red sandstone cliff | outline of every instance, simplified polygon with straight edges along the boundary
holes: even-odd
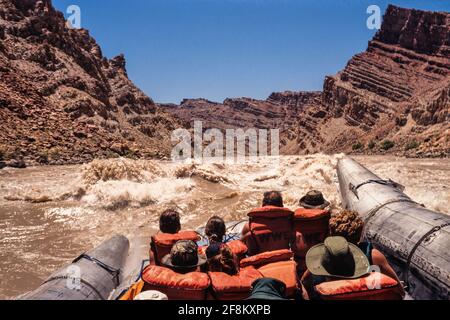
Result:
[[[411,155],[450,155],[450,128],[449,124],[450,96],[450,14],[406,9],[389,6],[385,15],[382,27],[370,43],[366,52],[357,55],[350,60],[344,70],[337,75],[326,79],[323,94],[323,105],[330,117],[325,126],[330,127],[337,127],[341,129],[327,141],[327,150],[338,150],[349,151],[350,145],[358,141],[367,146],[372,142],[377,144],[384,139],[391,139],[395,144],[391,151],[404,152]]]
[[[282,132],[281,152],[287,154],[305,154],[319,152],[393,153],[412,156],[450,156],[450,14],[406,9],[389,6],[381,29],[369,44],[367,51],[353,57],[341,73],[325,78],[323,94],[299,92],[274,93],[266,102],[246,98],[238,99],[228,99],[221,104],[201,100],[186,100],[179,106],[163,107],[187,121],[202,120],[210,127],[280,128]]]
[[[367,51],[353,57],[342,72],[325,79],[323,92],[292,92],[274,93],[265,101],[247,98],[227,99],[221,104],[201,99],[184,100],[180,105],[157,105],[128,79],[123,55],[110,60],[103,56],[99,46],[86,30],[72,30],[67,28],[63,15],[52,7],[50,0],[0,0],[0,158],[22,159],[31,163],[74,163],[85,162],[98,157],[124,156],[149,157],[168,155],[171,149],[170,134],[173,129],[191,124],[195,120],[202,120],[205,128],[281,128],[281,152],[285,154],[306,154],[316,152],[394,153],[413,156],[450,156],[450,14],[404,9],[390,6],[385,15],[382,28],[369,44]]]
[[[160,110],[151,99],[142,92],[128,79],[123,55],[110,60],[104,57],[99,46],[86,30],[76,30],[68,29],[63,15],[54,9],[50,0],[41,1],[27,0],[0,0],[0,157],[17,159],[22,158],[29,163],[74,163],[85,162],[97,157],[108,157],[120,155],[129,155],[141,157],[161,156],[170,152],[170,131],[181,125],[172,116]]]

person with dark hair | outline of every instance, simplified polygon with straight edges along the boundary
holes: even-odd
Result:
[[[280,207],[284,207],[283,202],[282,194],[280,192],[276,191],[272,191],[268,192],[265,192],[263,197],[262,206],[265,207],[269,206]]]
[[[253,283],[250,297],[246,300],[289,300],[285,297],[286,291],[286,284],[276,279],[270,278],[260,278]]]
[[[230,247],[225,244],[215,243],[210,245],[206,251],[207,261],[205,265],[207,272],[222,272],[232,276],[239,274],[239,265],[238,260],[236,256],[232,251]]]
[[[242,231],[242,241],[248,246],[248,254],[250,256],[265,252],[283,249],[290,249],[295,239],[295,233],[292,226],[293,212],[283,206],[283,199],[281,193],[277,191],[269,191],[264,194],[261,208],[253,209],[248,215],[249,221],[244,227]]]
[[[167,209],[160,215],[159,222],[160,232],[157,234],[151,237],[150,250],[150,262],[157,265],[161,265],[163,257],[170,253],[173,245],[180,240],[188,240],[196,242],[196,241],[200,240],[200,236],[194,231],[181,231],[180,213],[173,209]]]
[[[217,216],[212,216],[208,221],[205,228],[205,234],[208,238],[210,244],[216,242],[220,243],[224,241],[224,239],[226,232],[226,228],[225,221],[221,218]]]
[[[247,246],[239,239],[236,239],[237,235],[235,234],[231,234],[227,235],[227,227],[224,220],[217,216],[212,216],[208,221],[206,225],[205,230],[206,239],[204,239],[200,242],[204,245],[200,247],[200,251],[205,253],[209,251],[213,248],[217,248],[216,245],[220,245],[226,243],[231,250],[237,257],[239,260],[245,257],[248,250]]]
[[[160,232],[170,234],[175,234],[181,230],[180,216],[178,212],[172,209],[167,209],[169,210],[165,210],[160,216],[159,223]]]
[[[296,234],[296,238],[295,245],[293,249],[298,267],[298,272],[301,276],[306,269],[305,257],[309,249],[318,244],[322,243],[327,237],[329,233],[329,221],[331,216],[330,207],[330,202],[326,200],[321,191],[313,190],[305,194],[299,201],[299,208],[295,211],[294,220],[294,226]]]

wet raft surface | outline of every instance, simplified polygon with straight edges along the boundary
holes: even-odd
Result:
[[[48,278],[40,287],[33,291],[20,297],[19,299],[28,300],[104,300],[108,299],[111,293],[122,281],[125,261],[128,255],[129,243],[128,239],[123,236],[114,236],[97,247],[75,259],[71,264],[58,271]]]
[[[340,161],[338,165],[338,173],[343,200],[343,206],[349,209],[358,211],[362,214],[366,224],[366,236],[381,250],[386,254],[395,266],[400,277],[408,285],[410,294],[416,299],[450,299],[450,252],[448,248],[450,241],[450,216],[429,210],[414,202],[401,191],[398,187],[384,181],[351,159],[347,158]]]

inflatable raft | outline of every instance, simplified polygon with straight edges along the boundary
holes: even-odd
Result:
[[[383,180],[352,159],[344,158],[338,162],[338,176],[343,204],[345,208],[359,212],[365,221],[365,230],[366,236],[379,249],[386,255],[400,277],[404,282],[410,295],[416,300],[442,299],[446,300],[450,299],[450,216],[428,210],[405,195],[402,186],[390,180]]]
[[[17,298],[23,300],[105,300],[110,298],[110,294],[118,287],[123,280],[123,274],[124,266],[129,250],[129,240],[123,236],[115,236],[100,245],[96,248],[86,253],[81,255],[70,264],[64,267],[51,276],[36,290]]]
[[[424,208],[404,194],[401,186],[390,180],[383,180],[355,161],[349,158],[344,158],[338,164],[338,175],[343,204],[348,209],[358,211],[363,217],[366,223],[365,235],[369,240],[373,241],[376,247],[383,251],[407,286],[409,294],[415,299],[449,299],[450,279],[450,252],[447,248],[450,244],[450,217]],[[129,249],[129,240],[122,236],[115,236],[95,249],[79,257],[71,264],[58,271],[33,292],[23,295],[18,299],[43,300],[91,300],[116,299],[139,279],[142,271],[148,263],[147,257],[148,249],[143,250],[142,258],[138,253],[139,263],[130,260]],[[228,240],[238,239],[246,221],[227,223],[227,234]],[[135,266],[125,272],[125,265]],[[205,230],[199,229],[199,234],[203,235]],[[203,239],[198,245],[205,245]]]

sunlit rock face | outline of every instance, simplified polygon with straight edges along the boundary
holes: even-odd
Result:
[[[389,6],[380,30],[369,44],[365,52],[355,55],[343,70],[336,75],[326,77],[322,93],[316,92],[290,92],[274,93],[266,100],[256,100],[247,98],[227,99],[221,104],[201,99],[183,101],[180,106],[162,106],[191,123],[195,120],[202,120],[210,127],[278,128],[282,131],[281,152],[285,154],[306,154],[318,152],[353,152],[369,154],[378,153],[392,153],[401,155],[438,157],[450,155],[450,124],[450,14],[442,12],[428,12]],[[386,140],[393,140],[394,146],[385,150],[382,143]]]

